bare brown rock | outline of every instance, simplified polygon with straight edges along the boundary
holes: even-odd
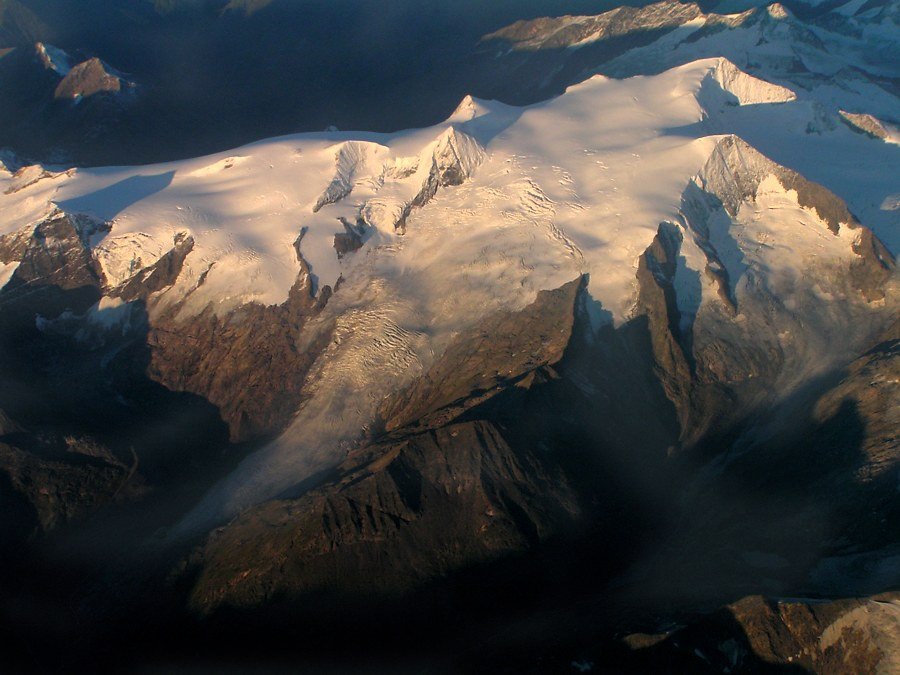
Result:
[[[388,431],[414,423],[422,425],[439,425],[455,417],[468,408],[515,384],[525,376],[541,367],[554,364],[562,358],[571,337],[575,320],[576,302],[586,283],[586,278],[579,278],[553,291],[540,291],[532,304],[519,312],[505,312],[489,317],[474,331],[456,339],[429,372],[411,385],[406,392],[388,401],[381,412]]]
[[[869,598],[830,600],[772,600],[759,596],[746,597],[667,636],[662,641],[628,640],[635,651],[625,661],[629,671],[642,667],[654,669],[666,663],[676,665],[680,672],[724,672],[739,673],[772,672],[819,673],[826,675],[892,672],[897,664],[894,648],[900,638],[900,602],[896,593]]]
[[[98,287],[101,281],[86,240],[92,231],[106,227],[104,223],[95,223],[77,216],[56,212],[35,227],[28,240],[18,237],[11,238],[5,253],[0,253],[8,261],[19,259],[19,265],[3,291],[15,292],[17,288],[27,285],[52,286],[65,290],[83,287]]]
[[[121,79],[109,73],[99,58],[92,58],[73,67],[58,84],[54,93],[55,99],[76,99],[88,97],[100,93],[118,93],[122,87]]]
[[[541,292],[533,304],[518,312],[503,312],[491,317],[470,333],[459,337],[428,374],[386,405],[391,434],[352,454],[324,484],[294,499],[269,502],[253,508],[214,534],[198,552],[199,578],[192,595],[194,606],[206,612],[222,605],[253,606],[270,597],[292,597],[323,590],[350,594],[375,589],[391,592],[406,591],[438,575],[526,549],[570,526],[580,514],[579,502],[558,462],[537,453],[530,442],[511,443],[487,410],[484,419],[457,422],[460,416],[504,395],[508,398],[555,377],[549,366],[562,360],[572,336],[585,279],[577,279],[554,291]]]
[[[523,550],[554,533],[555,528],[575,517],[579,509],[565,480],[528,453],[514,452],[495,427],[485,421],[457,424],[373,446],[349,458],[329,483],[295,500],[273,501],[252,509],[226,527],[214,532],[192,562],[200,571],[190,599],[194,608],[205,613],[223,606],[253,607],[273,598],[293,598],[316,591],[332,591],[341,594],[407,591],[430,579],[459,568]]]
[[[232,441],[245,441],[273,435],[286,425],[299,406],[310,367],[331,336],[327,327],[307,342],[300,339],[308,320],[318,314],[331,295],[332,289],[326,285],[316,297],[307,265],[300,254],[298,239],[297,250],[302,269],[284,304],[269,307],[249,303],[220,317],[209,308],[186,322],[178,318],[178,306],[153,319],[147,340],[151,348],[150,376],[172,390],[199,394],[218,407],[223,420],[229,425]],[[181,253],[165,263],[167,269],[176,263]],[[180,245],[182,252],[190,243],[186,239]],[[154,271],[147,279],[152,280],[158,272]]]
[[[509,43],[517,50],[541,50],[564,49],[580,42],[589,37],[599,40],[608,40],[635,32],[673,28],[703,15],[699,6],[693,3],[659,2],[640,8],[620,7],[596,16],[545,18],[519,21],[484,37],[482,41],[500,41]]]

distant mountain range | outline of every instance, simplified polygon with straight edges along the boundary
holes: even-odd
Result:
[[[386,4],[357,0],[327,2],[195,0],[152,2],[145,0],[5,0],[0,9],[0,48],[18,47],[30,50],[38,40],[74,54],[99,58],[144,85],[141,97],[116,116],[65,122],[40,118],[30,124],[35,108],[7,103],[0,108],[0,145],[36,159],[66,158],[78,164],[114,164],[168,160],[221,150],[262,137],[329,127],[386,131],[433,124],[446,117],[464,95],[474,90],[466,62],[481,36],[512,21],[562,11],[597,9],[598,3],[585,0],[499,0],[489,3],[471,0],[449,4],[403,0]],[[78,134],[103,129],[91,144],[78,143]],[[415,100],[415,105],[396,106],[397,100]],[[15,89],[0,79],[3,90]]]

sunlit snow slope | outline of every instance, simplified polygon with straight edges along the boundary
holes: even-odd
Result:
[[[313,367],[307,395],[292,425],[277,441],[252,457],[201,506],[198,517],[217,517],[278,493],[339,460],[376,417],[380,401],[427,368],[455,335],[496,309],[518,309],[533,301],[538,290],[555,288],[586,273],[594,327],[628,321],[636,302],[638,261],[665,222],[681,224],[686,240],[681,269],[692,269],[706,281],[679,299],[686,314],[723,297],[710,270],[717,265],[727,267],[736,285],[753,266],[771,275],[774,290],[784,290],[818,261],[845,267],[856,261],[861,230],[851,217],[832,223],[777,174],[777,166],[751,148],[732,157],[752,159],[753,195],[740,188],[732,220],[704,236],[691,228],[684,198],[689,185],[704,186],[729,135],[762,135],[774,123],[792,130],[814,120],[815,111],[786,88],[751,77],[723,59],[703,59],[656,75],[617,80],[596,76],[545,103],[519,108],[466,98],[448,121],[434,127],[388,135],[361,133],[302,134],[263,141],[218,155],[161,165],[61,171],[38,167],[0,169],[0,242],[9,245],[58,210],[79,216],[84,238],[100,268],[106,293],[99,310],[117,303],[118,290],[188,237],[194,243],[175,282],[153,293],[147,304],[151,321],[166,311],[182,323],[205,311],[222,316],[246,303],[283,304],[300,274],[310,273],[316,294],[337,289],[313,327],[332,326],[334,336]],[[841,125],[797,140],[797,151],[868,153],[873,140]],[[883,189],[886,169],[900,175],[900,147],[881,143],[877,162],[869,167],[875,189]],[[730,235],[742,245],[713,259],[709,251]],[[0,282],[6,283],[20,263],[10,256],[0,261]],[[716,178],[717,194],[729,191],[730,169]],[[884,225],[875,233],[891,240],[892,229]],[[866,308],[865,298],[848,298]]]

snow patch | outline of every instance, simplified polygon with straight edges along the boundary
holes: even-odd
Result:
[[[104,239],[94,250],[94,257],[98,262],[108,287],[113,288],[121,285],[136,275],[142,270],[155,264],[172,247],[145,232],[135,232]],[[115,229],[115,222],[111,226]]]
[[[235,167],[243,163],[247,158],[240,156],[229,156],[202,168],[191,171],[189,175],[193,177],[206,177]]]
[[[132,305],[117,297],[105,296],[87,312],[86,318],[91,324],[104,330],[120,329],[123,334],[129,333],[131,326]]]
[[[0,289],[2,289],[9,281],[19,265],[19,262],[6,263],[0,262]]]
[[[46,43],[38,42],[35,46],[37,54],[46,68],[54,71],[62,77],[68,75],[73,66],[73,59],[63,50]]]

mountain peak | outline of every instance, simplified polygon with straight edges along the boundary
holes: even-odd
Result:
[[[118,93],[122,88],[122,80],[109,72],[103,63],[99,58],[94,57],[72,67],[65,75],[55,90],[54,95],[55,99],[62,99],[77,100],[103,92]]]
[[[738,105],[746,105],[790,102],[796,100],[796,94],[788,88],[760,79],[749,74],[739,68],[727,58],[721,57],[714,60],[714,64],[704,80],[704,86],[709,82],[713,82],[724,92],[733,96]]]
[[[785,6],[778,2],[770,4],[765,8],[770,17],[780,20],[790,18],[791,14]]]
[[[755,199],[760,186],[768,176],[776,177],[785,190],[795,191],[800,206],[814,210],[822,222],[836,235],[844,225],[854,229],[861,225],[841,199],[825,188],[806,179],[798,173],[778,164],[738,136],[731,133],[719,141],[709,159],[698,177],[704,189],[721,199],[725,208],[732,216],[736,215],[742,201]]]
[[[464,122],[469,121],[483,114],[483,107],[470,94],[466,94],[450,116],[449,121],[458,122]]]

